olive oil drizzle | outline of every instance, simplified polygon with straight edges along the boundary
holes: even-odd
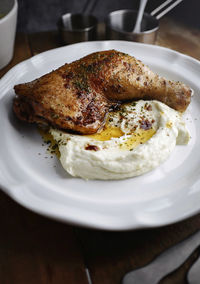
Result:
[[[60,157],[60,153],[58,145],[58,143],[49,132],[44,130],[40,128],[38,128],[38,130],[40,134],[41,135],[44,142],[45,143],[48,145],[47,151],[51,154],[55,154],[59,159]]]

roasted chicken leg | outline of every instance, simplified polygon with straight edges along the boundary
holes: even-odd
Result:
[[[14,98],[13,109],[19,119],[34,123],[53,125],[58,128],[75,131],[84,134],[91,134],[97,132],[104,124],[108,112],[123,102],[130,100],[141,99],[156,99],[181,112],[185,111],[190,102],[191,96],[191,89],[183,83],[167,80],[154,73],[140,61],[124,53],[113,50],[97,52],[69,64],[66,64],[56,70],[37,79],[29,83],[21,84],[15,86],[16,97]]]

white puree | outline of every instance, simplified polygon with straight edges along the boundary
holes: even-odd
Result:
[[[122,179],[140,175],[145,173],[153,169],[158,166],[167,159],[177,144],[187,144],[189,140],[189,134],[182,119],[181,114],[162,103],[157,101],[145,101],[141,100],[135,103],[124,104],[119,111],[110,113],[105,126],[101,132],[93,135],[75,135],[66,133],[59,130],[51,129],[50,132],[58,143],[60,154],[60,160],[63,167],[67,172],[73,176],[81,177],[85,179],[102,179],[106,180],[113,179]]]

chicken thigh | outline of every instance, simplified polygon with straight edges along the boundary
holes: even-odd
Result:
[[[16,94],[13,104],[14,111],[19,119],[32,123],[47,124],[61,129],[74,131],[83,134],[91,134],[97,132],[105,123],[107,113],[115,108],[123,102],[139,99],[154,99],[162,102],[180,112],[184,112],[189,104],[191,97],[191,88],[180,82],[170,81],[156,74],[140,61],[127,54],[113,50],[96,52],[69,64],[66,64],[48,74],[31,82],[17,85],[14,87]]]

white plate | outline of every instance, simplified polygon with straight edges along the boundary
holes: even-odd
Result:
[[[200,139],[200,100],[199,96],[200,84],[200,63],[196,60],[166,48],[123,41],[103,41],[82,43],[55,49],[40,54],[19,64],[10,70],[0,81],[0,187],[15,200],[24,206],[38,213],[63,221],[90,227],[112,230],[121,230],[154,227],[176,222],[192,215],[200,211]],[[134,56],[150,66],[153,70],[168,78],[182,81],[190,85],[195,94],[184,117],[191,135],[191,139],[188,146],[177,146],[170,158],[163,164],[155,170],[139,177],[118,181],[87,181],[69,176],[65,173],[56,157],[51,158],[46,152],[46,146],[42,146],[42,140],[35,126],[22,123],[16,120],[12,112],[12,100],[14,95],[13,86],[18,83],[32,80],[58,67],[66,62],[70,62],[90,53],[109,49],[116,49]]]

